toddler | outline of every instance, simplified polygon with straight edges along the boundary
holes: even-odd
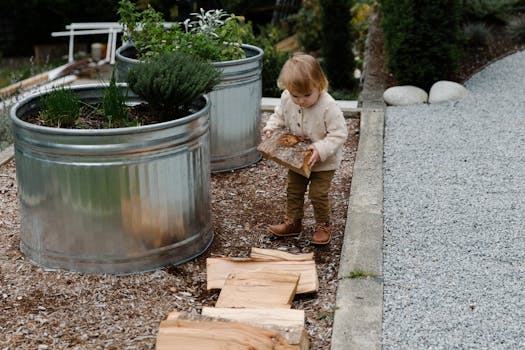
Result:
[[[309,179],[289,169],[287,180],[287,198],[286,217],[283,223],[269,226],[268,230],[276,236],[285,237],[301,234],[302,229],[302,220],[304,213],[304,196],[309,185],[309,197],[313,206],[316,225],[311,242],[317,245],[324,245],[330,243],[332,235],[330,223],[330,207],[328,194],[336,168],[340,165],[342,158],[342,147],[348,135],[345,119],[341,110],[335,101],[327,92],[328,81],[321,67],[315,58],[306,54],[299,53],[292,56],[283,66],[277,81],[277,85],[284,90],[281,96],[280,103],[268,120],[263,130],[265,137],[270,137],[274,130],[282,128],[293,134],[312,141],[308,149],[312,152],[308,165],[312,171]]]

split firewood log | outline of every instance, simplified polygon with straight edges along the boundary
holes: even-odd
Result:
[[[306,149],[311,143],[311,142],[296,135],[288,133],[284,130],[275,130],[270,138],[265,138],[259,145],[257,149],[264,157],[272,160],[304,176],[309,177],[311,172],[308,163],[311,156],[311,151]]]
[[[252,247],[250,253],[250,257],[254,259],[269,260],[278,260],[297,261],[301,261],[314,260],[314,252],[296,254],[282,251],[273,249],[267,249]]]
[[[178,313],[170,314],[171,318],[160,323],[156,344],[156,350],[178,349],[183,350],[217,350],[222,349],[241,350],[252,349],[271,350],[275,349],[284,350],[309,350],[309,339],[303,327],[290,327],[286,328],[273,326],[270,328],[256,327],[248,324],[194,314]]]
[[[252,271],[248,272],[233,272],[228,275],[216,303],[216,307],[229,308],[242,308],[246,307],[257,308],[290,308],[297,289],[300,274],[296,273],[257,271]]]
[[[314,260],[298,261],[276,260],[271,259],[267,260],[248,258],[215,257],[217,258],[207,258],[206,262],[207,266],[207,290],[220,289],[224,286],[226,279],[230,273],[237,272],[270,271],[286,273],[296,273],[300,274],[299,280],[296,293],[299,294],[316,292],[319,286],[318,276]]]

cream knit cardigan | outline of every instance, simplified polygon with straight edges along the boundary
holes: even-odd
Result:
[[[268,130],[274,130],[282,128],[295,135],[311,140],[319,153],[321,161],[314,165],[311,171],[319,171],[334,170],[340,165],[343,155],[343,145],[348,135],[346,124],[342,111],[333,98],[325,91],[322,92],[316,104],[308,108],[303,108],[293,103],[289,92],[285,89],[281,95],[280,104],[276,106],[274,112],[269,118],[263,130],[263,133]]]

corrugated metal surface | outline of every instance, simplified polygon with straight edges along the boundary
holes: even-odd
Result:
[[[21,248],[31,259],[42,265],[96,273],[128,273],[148,270],[171,263],[182,263],[202,253],[211,242],[213,235],[211,225],[210,200],[209,104],[206,108],[193,115],[169,122],[140,127],[97,130],[72,130],[40,127],[20,121],[17,117],[38,106],[38,95],[22,102],[12,109],[15,138],[15,154],[18,182],[22,231]],[[95,99],[102,91],[92,86],[76,88],[77,94]]]
[[[260,106],[262,95],[262,64],[263,52],[260,48],[248,45],[243,45],[248,57],[241,60],[212,63],[217,68],[223,73],[223,81],[214,88],[208,95],[212,103],[210,122],[211,126],[210,138],[211,146],[211,168],[212,172],[228,171],[244,167],[254,163],[261,159],[261,155],[256,149],[260,141],[260,125],[261,111]]]
[[[210,134],[211,172],[227,171],[245,167],[256,162],[261,159],[261,155],[256,149],[260,141],[260,129],[262,86],[262,64],[263,52],[260,48],[249,45],[242,45],[248,56],[244,59],[211,63],[223,73],[223,80],[208,95],[212,105],[210,115]],[[133,46],[127,45],[118,49],[116,53],[119,73],[119,79],[124,79],[127,70],[139,61],[126,56],[133,53]]]

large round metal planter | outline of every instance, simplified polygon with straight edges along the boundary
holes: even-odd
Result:
[[[251,165],[261,159],[261,155],[256,149],[260,141],[260,128],[262,88],[262,64],[263,52],[260,48],[249,45],[242,45],[247,57],[244,59],[211,63],[223,73],[223,80],[208,95],[212,103],[210,115],[210,136],[211,172],[219,172],[233,170]],[[135,52],[133,45],[128,44],[117,49],[116,56],[119,79],[124,80],[125,75],[132,65],[137,64],[139,60],[133,59]]]
[[[169,264],[179,264],[198,256],[207,249],[213,238],[210,207],[209,119],[210,101],[202,96],[196,112],[183,118],[158,124],[126,128],[78,130],[36,126],[22,120],[24,115],[40,108],[41,93],[20,101],[11,110],[15,142],[15,155],[21,222],[21,251],[31,259],[44,266],[90,273],[132,273],[150,270]],[[100,101],[103,92],[102,85],[89,85],[72,89],[85,103]],[[137,97],[130,97],[130,103],[140,102]]]

